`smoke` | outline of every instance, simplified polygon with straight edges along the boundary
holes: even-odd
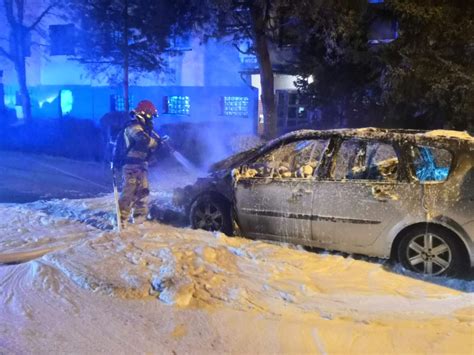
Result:
[[[159,133],[169,135],[171,139],[170,143],[176,151],[180,153],[202,171],[207,171],[211,165],[236,153],[243,150],[249,149],[261,142],[259,138],[254,133],[252,120],[239,118],[226,118],[221,121],[173,124],[167,125],[159,128]]]

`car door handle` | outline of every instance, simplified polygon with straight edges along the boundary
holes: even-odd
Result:
[[[301,188],[296,191],[292,193],[292,197],[291,200],[296,200],[302,197],[311,193],[312,191],[313,190],[308,190]]]
[[[388,187],[377,186],[373,186],[371,190],[372,194],[373,197],[377,200],[382,202],[386,202],[389,200],[398,200],[398,195],[393,192],[393,188],[392,187],[386,188]]]

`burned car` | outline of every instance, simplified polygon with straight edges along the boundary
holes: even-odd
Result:
[[[236,155],[214,165],[208,177],[199,179],[194,185],[175,190],[175,202],[184,208],[192,227],[237,234],[252,238],[268,239],[345,252],[398,260],[405,268],[415,272],[433,275],[455,275],[470,269],[474,264],[474,140],[469,134],[455,131],[423,131],[365,128],[322,131],[304,130],[290,133],[259,147]]]

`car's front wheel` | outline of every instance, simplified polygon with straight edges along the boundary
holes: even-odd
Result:
[[[414,228],[404,235],[399,245],[398,252],[398,258],[403,267],[407,269],[421,274],[430,275],[458,275],[462,273],[463,265],[463,255],[461,247],[455,236],[449,231],[441,227],[429,225],[421,225]]]
[[[190,218],[191,226],[195,229],[203,229],[209,231],[219,231],[224,233],[230,235],[232,231],[230,213],[230,209],[227,203],[222,199],[208,195],[204,195],[197,198],[192,205],[190,211]]]

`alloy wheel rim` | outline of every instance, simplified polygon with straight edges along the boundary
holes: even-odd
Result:
[[[427,275],[439,275],[446,271],[450,266],[452,262],[452,254],[451,249],[447,243],[443,239],[432,233],[423,233],[425,234],[418,235],[411,239],[406,250],[406,256],[409,263],[414,270]]]
[[[217,231],[221,229],[223,225],[223,216],[220,210],[216,205],[211,202],[207,202],[209,203],[204,203],[198,206],[195,215],[195,223],[197,228],[206,230],[211,231]]]

